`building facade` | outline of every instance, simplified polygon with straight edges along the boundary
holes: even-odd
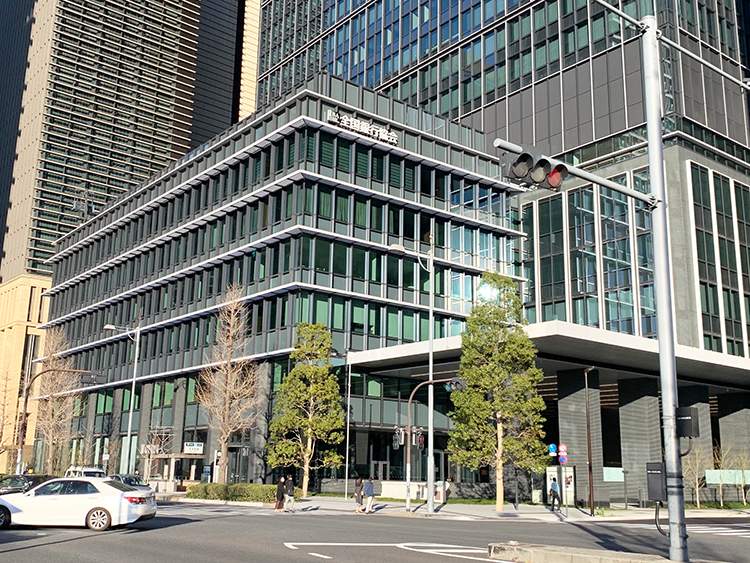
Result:
[[[274,106],[323,71],[374,89],[377,93],[363,101],[373,120],[389,119],[428,131],[440,128],[458,132],[461,143],[492,153],[493,138],[534,145],[542,151],[643,192],[648,190],[641,56],[638,33],[588,0],[420,2],[382,0],[375,2],[263,2],[258,94],[261,111],[272,115]],[[524,243],[507,243],[501,260],[515,265],[504,271],[522,276],[525,309],[546,377],[542,391],[547,403],[547,440],[567,443],[569,464],[578,468],[576,498],[586,499],[585,367],[597,368],[588,375],[596,503],[604,504],[645,491],[645,462],[661,460],[657,347],[655,334],[649,210],[600,186],[568,179],[562,193],[525,192],[517,200],[520,223],[509,226],[525,233]],[[743,448],[750,428],[748,337],[748,266],[745,215],[749,167],[747,102],[739,88],[676,51],[662,47],[662,66],[665,151],[680,403],[700,410],[700,447]],[[393,406],[384,405],[403,396],[392,382],[426,373],[426,352],[419,327],[385,308],[371,320],[368,302],[363,316],[351,302],[345,304],[367,329],[344,337],[331,316],[336,348],[354,350],[346,361],[363,377],[360,398],[364,416],[376,413],[393,428]],[[743,77],[747,60],[747,12],[740,2],[667,1],[625,0],[615,4],[636,18],[655,13],[663,34],[728,72]],[[440,312],[440,352],[436,369],[450,375],[457,368],[461,322],[469,312],[474,279],[453,271],[435,287],[443,285],[450,305]],[[377,460],[381,474],[398,480],[399,453],[368,437],[353,449],[354,460],[366,460],[360,472],[374,471]],[[446,258],[478,252],[479,260],[488,245],[451,229]],[[481,195],[458,184],[446,199],[451,204],[480,206]],[[337,309],[335,301],[313,296],[304,319],[323,318]],[[362,171],[369,182],[390,181],[390,171],[370,163]],[[462,162],[450,152],[438,153],[436,144],[432,158],[454,167]],[[394,300],[410,290],[400,272],[392,292]],[[441,476],[463,477],[440,459],[436,464]],[[60,309],[55,322],[68,323],[69,310]],[[440,441],[448,425],[438,431],[437,454],[444,456]],[[279,318],[280,304],[270,318],[264,306],[264,322]],[[402,165],[396,177],[404,182],[410,175]],[[335,198],[329,225],[336,232]],[[448,410],[447,397],[440,398],[438,409]],[[402,336],[414,326],[415,342]],[[394,112],[395,102],[404,103],[403,113]]]
[[[4,102],[0,116],[0,130],[3,140],[0,151],[0,282],[13,284],[52,272],[47,260],[53,255],[55,240],[97,214],[111,200],[132,189],[168,163],[201,146],[207,140],[255,109],[259,2],[255,0],[156,0],[87,2],[82,0],[21,1],[8,3],[0,29],[4,58],[4,79],[0,88]],[[12,388],[25,367],[20,363],[8,365],[8,383]],[[3,325],[27,322],[24,314],[17,319],[3,319]]]
[[[640,33],[592,0],[330,1],[310,5],[306,18],[293,20],[309,43],[300,46],[285,29],[296,2],[270,2],[263,5],[264,41],[260,50],[259,101],[269,104],[312,72],[326,71],[484,132],[488,148],[496,137],[536,147],[542,152],[642,191],[649,191]],[[587,339],[621,339],[625,349],[646,350],[655,333],[649,212],[643,206],[605,188],[568,179],[561,194],[527,193],[518,198],[525,239],[521,252],[526,316],[531,323],[543,325],[537,343],[547,376],[548,440],[564,440],[570,449],[569,464],[586,468],[586,437],[580,430],[585,366],[600,366],[590,399],[600,427],[593,434],[597,503],[625,496],[622,471],[630,472],[632,499],[645,485],[645,462],[661,459],[657,368],[648,362],[610,361],[586,344]],[[703,445],[738,449],[750,420],[747,399],[749,293],[745,210],[750,167],[748,103],[739,86],[664,44],[661,65],[670,239],[677,344],[712,367],[700,373],[678,360],[681,403],[700,405]],[[611,4],[636,18],[655,14],[662,34],[737,78],[747,75],[749,10],[744,2],[619,0]],[[556,350],[553,341],[567,341],[570,332],[587,335],[572,348]],[[373,369],[380,369],[375,357],[367,360]],[[587,499],[585,481],[577,489]]]
[[[242,284],[250,312],[248,357],[266,363],[269,400],[287,370],[297,322],[322,322],[331,328],[334,347],[341,352],[379,349],[428,340],[430,278],[419,267],[418,257],[429,251],[431,235],[435,254],[435,336],[459,335],[471,307],[478,278],[485,269],[515,275],[513,240],[522,236],[509,203],[518,188],[498,182],[499,162],[485,153],[484,135],[338,78],[322,75],[270,111],[257,113],[208,142],[200,151],[173,164],[103,210],[96,218],[57,241],[49,326],[64,326],[77,367],[105,375],[108,383],[85,390],[86,405],[76,422],[87,463],[101,463],[110,443],[126,439],[134,360],[138,363],[132,460],[120,460],[120,470],[135,463],[148,473],[164,471],[170,459],[193,460],[176,465],[179,478],[197,478],[217,444],[195,397],[195,382],[215,338],[215,313],[228,283]],[[380,479],[403,479],[403,459],[390,457],[393,426],[405,424],[408,395],[418,382],[406,374],[384,378],[354,371],[352,393],[352,475],[376,472]],[[231,443],[230,481],[264,481],[271,476],[264,463],[265,429],[262,425]],[[160,452],[159,467],[143,468],[150,437],[157,432],[169,434],[172,445]],[[140,329],[140,355],[134,359],[135,344],[127,335],[102,332],[107,324]],[[437,425],[443,444],[448,437],[447,396],[441,396]],[[185,441],[205,445],[204,456],[198,460],[182,454]],[[426,425],[426,411],[420,406],[415,423]]]

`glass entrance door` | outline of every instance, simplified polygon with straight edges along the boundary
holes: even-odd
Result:
[[[228,453],[229,460],[228,465],[228,483],[247,483],[249,475],[249,448],[245,446],[246,447],[230,447]]]
[[[376,480],[389,480],[390,477],[389,472],[389,461],[371,461],[370,468],[370,475]]]

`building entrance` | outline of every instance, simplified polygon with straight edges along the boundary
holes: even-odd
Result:
[[[237,483],[245,483],[249,482],[249,477],[250,473],[249,469],[250,463],[250,448],[245,445],[240,447],[229,447],[228,454],[229,459],[227,468],[228,474],[228,482],[232,484]]]
[[[389,480],[390,475],[389,470],[390,465],[388,461],[371,461],[370,466],[370,475],[376,480]]]

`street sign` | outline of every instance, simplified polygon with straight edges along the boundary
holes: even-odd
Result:
[[[563,454],[567,452],[567,447],[566,445],[561,443],[558,449],[560,454]]]
[[[567,463],[567,457],[563,455],[560,455],[559,458],[559,463],[563,465]]]
[[[102,460],[104,461],[108,461],[110,459],[110,455],[107,453],[106,453],[102,455]]]
[[[548,448],[551,453],[557,452],[557,448],[556,444],[552,443],[554,444],[549,444]]]

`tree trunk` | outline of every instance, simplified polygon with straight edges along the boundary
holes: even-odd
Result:
[[[221,454],[218,465],[218,483],[223,484],[227,483],[228,452],[228,438],[221,438],[220,449]]]
[[[303,468],[302,497],[306,499],[308,495],[308,491],[310,475],[310,465],[312,457],[313,443],[312,437],[308,435],[307,440]]]
[[[700,508],[700,483],[697,479],[695,484],[696,498],[696,502],[697,508]]]
[[[47,447],[46,470],[46,475],[53,475],[54,463],[54,447],[52,444],[48,444]]]
[[[497,420],[497,447],[495,468],[496,480],[496,511],[501,512],[504,510],[504,493],[503,470],[502,453],[503,455],[503,428],[499,413],[496,418]]]

